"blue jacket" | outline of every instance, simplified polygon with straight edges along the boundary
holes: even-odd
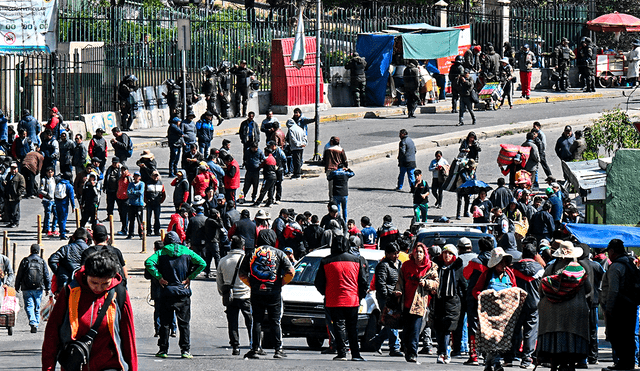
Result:
[[[17,129],[25,129],[27,137],[31,139],[33,143],[37,143],[39,147],[41,142],[38,134],[41,132],[41,126],[39,122],[32,116],[30,115],[23,118],[19,123]]]
[[[19,138],[17,138],[14,140],[17,158],[20,160],[24,159],[24,158],[28,153],[32,151],[33,147],[33,143],[29,137],[25,137],[24,141]]]
[[[65,179],[61,179],[60,178],[59,183],[65,184],[66,188],[66,198],[64,199],[58,199],[58,202],[62,202],[64,206],[68,206],[68,203],[71,202],[72,208],[76,209],[75,208],[75,199],[74,188],[70,182]]]
[[[249,147],[245,153],[244,162],[245,169],[248,171],[257,171],[260,169],[260,165],[266,157],[263,152],[259,147],[255,153]]]
[[[128,204],[131,206],[144,206],[144,194],[145,186],[144,182],[140,181],[137,184],[134,182],[129,183],[127,190],[128,200]]]
[[[300,116],[297,122],[295,123],[299,126],[305,131],[305,134],[308,134],[308,124],[311,123],[315,122],[315,119],[311,119],[307,118],[304,116]]]
[[[563,206],[562,201],[558,196],[557,194],[553,194],[548,198],[548,202],[551,203],[552,207],[550,212],[552,216],[554,221],[560,221],[562,220],[563,210]]]
[[[0,116],[0,141],[7,141],[8,139],[8,121],[6,117],[2,116],[1,118]]]
[[[178,142],[183,136],[183,132],[178,124],[174,122],[171,122],[167,132],[167,136],[170,147],[171,146]]]
[[[223,168],[217,164],[213,161],[208,161],[207,164],[210,170],[216,177],[219,186],[222,184],[225,173]]]
[[[184,139],[186,144],[190,144],[198,142],[197,141],[197,130],[196,125],[197,124],[192,121],[184,120],[182,123],[182,128]]]
[[[276,147],[275,151],[272,154],[275,159],[278,166],[278,170],[276,171],[282,171],[282,172],[286,171],[287,165],[287,160],[286,155],[283,150],[279,147]]]
[[[213,138],[214,130],[214,126],[212,122],[202,117],[196,124],[197,135],[199,143],[210,143]]]
[[[558,139],[556,143],[555,150],[556,153],[559,158],[564,161],[572,161],[573,157],[571,150],[571,146],[575,140],[575,136],[571,135],[568,139],[563,133]]]

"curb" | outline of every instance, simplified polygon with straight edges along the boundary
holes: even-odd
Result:
[[[538,121],[546,128],[552,128],[560,126],[571,125],[575,126],[589,123],[601,116],[601,113],[594,113],[567,117],[525,121],[486,128],[475,131],[479,139],[494,138],[528,132],[532,126],[534,121]],[[398,154],[398,146],[396,142],[380,145],[347,152],[347,157],[350,165],[362,163],[382,158],[389,158]],[[413,139],[417,150],[422,150],[436,148],[458,143],[466,137],[468,130],[460,131],[423,138]],[[313,166],[304,164],[302,169],[304,177],[317,177],[324,173],[324,168],[319,166]],[[630,113],[630,117],[635,117],[640,118],[640,112],[636,113]],[[474,127],[467,124],[466,127]]]

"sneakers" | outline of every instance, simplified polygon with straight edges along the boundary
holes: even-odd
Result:
[[[53,232],[51,231],[47,231],[46,233],[48,237],[52,237],[53,236]]]
[[[404,355],[401,351],[397,350],[391,350],[389,354],[390,357],[404,357]]]
[[[424,346],[419,352],[419,354],[433,355],[434,354],[433,349],[429,346]]]
[[[182,351],[181,356],[181,358],[187,359],[191,359],[193,358],[192,354],[188,351]]]
[[[510,361],[504,361],[502,364],[503,367],[512,367],[513,365],[514,364]]]
[[[446,364],[446,356],[444,355],[438,355],[437,359],[437,363],[440,364]]]
[[[177,335],[176,336],[176,332],[175,330],[171,330],[170,334],[170,338],[171,337],[175,338]]]
[[[332,347],[330,347],[321,351],[321,354],[335,354],[338,352]]]
[[[449,364],[451,361],[451,357],[449,355],[445,355],[444,359],[444,363],[447,364]]]
[[[120,236],[124,236],[128,234],[127,233],[126,231],[121,231],[123,230],[119,231],[115,234],[117,235]]]
[[[252,349],[245,354],[243,358],[254,359],[259,359],[259,357],[258,352]]]
[[[348,360],[346,356],[346,354],[340,354],[336,356],[332,359],[335,361],[346,361]]]
[[[159,358],[167,358],[168,356],[167,352],[165,351],[160,351],[156,353],[155,356]]]
[[[30,328],[30,332],[33,333],[37,333],[38,329],[38,327],[34,325],[31,325]]]
[[[363,362],[367,362],[366,361],[364,358],[360,357],[352,357],[351,361]]]
[[[266,351],[264,351],[261,347],[258,351],[257,349],[257,354],[261,356],[265,356],[267,355]]]
[[[240,355],[240,351],[238,347],[233,347],[232,354],[233,355],[235,356]]]
[[[477,355],[471,355],[468,360],[463,363],[465,365],[470,365],[475,366],[479,365],[478,359]]]
[[[53,232],[52,233],[54,237],[59,237],[60,235],[61,234],[57,231],[55,231]]]
[[[527,369],[534,369],[535,367],[533,364],[533,360],[530,358],[524,357],[521,362],[520,367],[520,368]]]
[[[286,358],[287,356],[285,352],[280,348],[281,349],[276,349],[274,354],[273,358],[276,359]]]

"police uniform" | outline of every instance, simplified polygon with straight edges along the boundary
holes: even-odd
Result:
[[[248,102],[248,97],[249,89],[247,83],[247,79],[255,74],[251,69],[242,66],[242,64],[246,64],[246,61],[241,61],[241,66],[235,66],[229,71],[236,76],[236,94],[235,98],[236,104],[236,112],[235,116],[240,117],[241,102],[242,104],[242,117],[246,117],[247,106]]]
[[[403,73],[404,87],[404,94],[406,98],[407,102],[408,117],[415,117],[414,113],[417,107],[419,99],[419,78],[420,74],[419,70],[416,65],[416,63],[412,61],[407,63]]]
[[[559,77],[558,83],[556,85],[556,91],[566,91],[569,86],[569,78],[568,73],[570,66],[571,59],[575,59],[575,55],[568,45],[564,45],[564,42],[568,42],[566,38],[563,38],[561,44],[557,46],[555,50],[556,66],[556,72],[558,73]]]
[[[354,102],[354,106],[358,107],[364,104],[364,100],[366,87],[366,77],[365,72],[367,67],[367,63],[365,59],[356,54],[347,62],[345,68],[351,71],[351,85],[350,87]]]
[[[212,113],[216,117],[218,121],[218,125],[222,123],[223,119],[220,115],[216,108],[217,90],[217,81],[216,77],[212,68],[207,66],[206,77],[203,81],[201,85],[201,93],[204,94],[205,98],[207,102],[207,111]]]

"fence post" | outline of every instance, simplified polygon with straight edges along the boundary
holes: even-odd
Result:
[[[6,231],[3,231],[3,246],[2,251],[3,255],[8,256],[9,247],[8,249],[9,244],[8,231],[4,230]]]
[[[16,264],[17,244],[18,243],[13,243],[13,257],[12,263],[15,271]],[[17,273],[17,270],[16,271]]]
[[[447,27],[447,21],[448,13],[447,9],[448,5],[444,0],[440,0],[435,4],[437,15],[438,13],[439,25],[441,27]]]
[[[510,0],[499,0],[498,2],[501,6],[500,10],[501,34],[501,38],[500,43],[496,47],[497,51],[501,49],[504,42],[510,41]]]
[[[147,244],[146,225],[146,221],[143,221],[142,224],[142,228],[143,232],[142,237],[142,249],[140,253],[146,253],[147,251]]]
[[[114,227],[113,215],[110,215],[108,216],[109,220],[109,231],[110,235],[109,236],[110,240],[110,244],[113,246],[115,246],[114,235],[115,234]]]
[[[80,228],[80,220],[81,222],[80,214],[80,210],[77,208],[75,208],[75,212],[76,228]]]
[[[42,243],[42,216],[43,215],[39,214],[37,216],[37,229],[38,227],[37,234],[37,244],[41,245]]]

